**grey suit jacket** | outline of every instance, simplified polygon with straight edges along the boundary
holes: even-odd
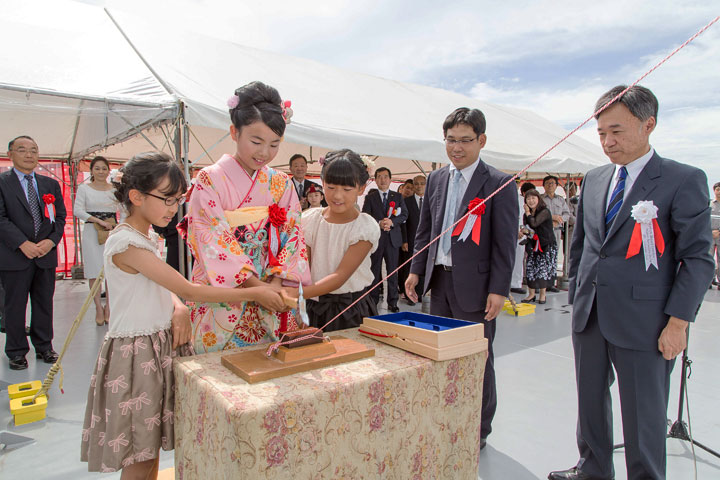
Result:
[[[479,246],[469,239],[458,243],[458,237],[452,237],[451,248],[453,281],[460,307],[466,312],[476,312],[485,308],[488,292],[505,296],[509,294],[517,240],[518,210],[518,197],[515,183],[511,182],[484,205],[486,209],[481,218],[481,233]],[[449,174],[449,165],[429,174],[427,184],[413,251],[417,252],[441,233],[446,205]],[[485,198],[512,177],[486,164],[480,160],[456,213],[456,219],[467,213],[469,202],[475,198]],[[430,288],[439,240],[413,258],[410,272],[425,276],[424,292]]]
[[[578,206],[576,223],[569,256],[569,302],[573,304],[573,330],[580,333],[585,329],[592,306],[596,299],[599,326],[604,337],[613,344],[628,349],[656,351],[658,337],[671,315],[690,322],[694,320],[712,277],[714,265],[709,253],[711,239],[709,202],[706,175],[699,169],[661,157],[655,153],[625,196],[622,206],[609,232],[605,235],[605,213],[608,191],[614,172],[614,165],[610,164],[591,170],[585,177]],[[652,201],[658,208],[658,223],[665,242],[664,254],[658,258],[659,269],[646,270],[643,251],[627,260],[626,255],[635,223],[630,209],[640,201]]]

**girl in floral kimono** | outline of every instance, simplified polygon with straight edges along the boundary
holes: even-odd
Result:
[[[200,171],[190,196],[186,225],[179,227],[186,230],[186,238],[195,259],[192,278],[193,282],[228,288],[239,288],[270,285],[280,290],[283,281],[310,283],[309,272],[304,240],[299,226],[300,208],[299,201],[290,178],[285,174],[267,166],[276,156],[291,112],[289,102],[283,103],[276,89],[259,82],[254,82],[238,89],[228,102],[232,122],[230,134],[237,148],[233,155],[226,154],[214,164]],[[251,300],[243,303],[190,303],[194,346],[197,353],[209,352],[274,341],[279,337],[279,332],[298,328],[290,312],[270,312]]]

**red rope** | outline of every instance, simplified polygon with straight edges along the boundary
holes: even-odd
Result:
[[[584,121],[527,165],[479,203],[441,233],[385,277],[370,288],[362,295],[324,325],[318,329],[322,330],[341,316],[376,288],[410,262],[419,254],[428,248],[445,234],[452,231],[454,227],[483,206],[486,202],[515,180],[549,153],[575,133],[626,93],[629,89],[635,86],[662,65],[673,56],[703,33],[720,19],[720,15],[711,21],[645,73],[634,82],[595,112]],[[300,341],[306,337],[302,337],[286,342],[277,342],[269,347],[267,351],[268,356],[280,346]]]
[[[391,335],[376,333],[371,332],[361,329],[357,330],[361,333],[374,336],[386,338],[395,338],[398,336],[396,335]]]

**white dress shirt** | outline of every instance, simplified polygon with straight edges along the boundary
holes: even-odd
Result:
[[[625,165],[627,172],[623,194],[623,199],[627,196],[639,175],[650,160],[654,154],[654,149],[651,147],[648,153]],[[614,174],[609,186],[608,193],[606,199],[606,211],[611,199],[612,193],[616,186],[620,170],[624,165],[616,165]]]
[[[458,209],[466,207],[468,205],[460,205],[465,194],[467,188],[478,165],[479,161],[475,161],[470,165],[461,170],[458,170],[452,163],[449,168],[448,183],[448,191],[450,186],[450,182],[454,175],[454,171],[459,171],[461,176],[457,186],[457,191],[456,193],[458,201]],[[446,255],[439,246],[440,241],[439,239],[435,264],[440,265],[452,266],[452,256],[451,252]],[[452,230],[445,234],[450,235],[452,234]],[[457,218],[452,220],[454,222]]]

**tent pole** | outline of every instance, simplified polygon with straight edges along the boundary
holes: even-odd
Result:
[[[181,138],[185,132],[181,131],[184,127],[184,106],[182,101],[178,100],[177,105],[178,111],[176,121],[174,122],[175,130],[173,140],[176,157],[176,161],[181,165],[187,181],[189,182],[189,178],[186,152],[187,152],[186,138]],[[178,234],[178,260],[179,272],[188,279],[189,273],[185,243],[184,239]],[[184,216],[186,207],[184,204],[177,211],[178,224]]]

